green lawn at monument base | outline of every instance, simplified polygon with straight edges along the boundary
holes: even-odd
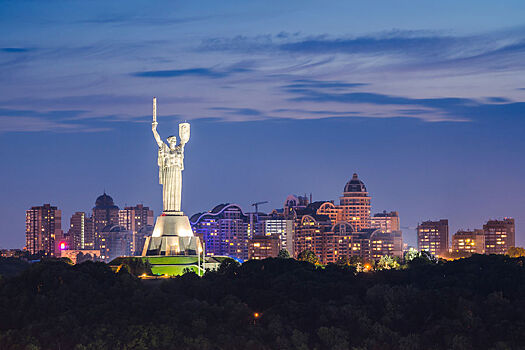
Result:
[[[128,259],[136,259],[144,262],[148,261],[151,265],[151,271],[153,275],[163,276],[161,275],[175,276],[184,274],[185,269],[190,269],[199,275],[199,260],[198,256],[150,256],[146,257],[117,257],[108,264],[115,270]],[[201,265],[200,269],[216,269],[224,259],[229,259],[226,257],[206,257],[206,261],[205,265],[201,259],[200,263]]]
[[[153,265],[151,269],[153,274],[163,276],[161,275],[176,276],[181,275],[185,273],[186,269],[190,269],[197,274],[199,274],[199,269],[197,265]]]
[[[149,261],[153,265],[184,265],[193,264],[198,265],[198,256],[149,256],[147,257],[139,257],[144,261]]]

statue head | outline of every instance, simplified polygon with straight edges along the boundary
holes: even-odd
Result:
[[[190,135],[190,124],[186,122],[179,124],[179,136],[181,140],[181,143],[185,144],[186,143],[189,141]]]
[[[175,148],[177,144],[177,140],[176,136],[169,136],[167,139],[167,141],[169,145],[170,149],[175,149]]]

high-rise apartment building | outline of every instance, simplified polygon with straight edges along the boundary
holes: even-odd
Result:
[[[133,207],[126,207],[123,209],[119,210],[119,225],[124,227],[128,230],[135,232],[137,232],[143,227],[154,224],[154,215],[153,211],[146,207],[145,208],[143,204],[139,204]]]
[[[316,254],[322,264],[334,263],[343,257],[348,257],[357,256],[367,260],[376,260],[385,255],[394,256],[402,256],[402,235],[401,231],[393,231],[389,233],[384,233],[377,229],[362,229],[359,231],[355,231],[352,224],[348,222],[339,222],[334,225],[328,215],[320,215],[316,205],[321,206],[330,202],[314,202],[302,212],[298,212],[297,219],[295,225],[295,258],[304,250],[310,250]],[[306,212],[310,209],[310,213]]]
[[[442,256],[448,253],[449,232],[448,221],[446,218],[438,221],[429,221],[423,222],[417,227],[418,241],[418,249],[421,251],[426,251],[437,256]]]
[[[333,223],[341,222],[343,221],[342,214],[342,209],[340,206],[336,206],[333,201],[327,201],[320,205],[318,211],[317,209],[317,214],[321,215],[325,215],[329,217],[330,221]]]
[[[86,221],[87,217],[85,212],[76,212],[71,216],[70,221],[69,235],[70,237],[70,244],[71,246],[67,249],[74,250],[79,250],[86,249],[86,244],[87,240],[86,233]]]
[[[349,228],[348,223],[340,223],[334,227],[333,232],[337,234],[336,239],[340,243],[336,244],[337,253],[332,262],[336,262],[339,257],[360,257],[367,261],[377,260],[384,256],[392,256],[401,257],[403,253],[402,246],[402,235],[401,231],[396,231],[389,233],[384,233],[377,229],[364,229],[358,232],[348,232]]]
[[[471,254],[485,254],[485,236],[483,230],[474,230],[472,231],[458,231],[453,235],[452,240],[452,252],[462,254],[462,253]]]
[[[244,214],[240,206],[233,204],[221,204],[212,209],[210,212],[200,213],[193,215],[190,220],[193,229],[196,236],[198,236],[205,245],[205,252],[207,256],[227,256],[238,259],[243,261],[248,259],[248,234],[250,223],[250,217]]]
[[[279,248],[280,244],[278,236],[270,235],[256,235],[249,240],[248,245],[248,258],[253,259],[260,260],[273,257],[277,257],[279,253]]]
[[[61,212],[56,206],[52,206],[49,204],[45,204],[41,206],[36,206],[26,211],[26,247],[29,253],[34,254],[42,254],[48,256],[55,256],[55,237],[61,234]]]
[[[93,209],[93,213],[92,220],[93,218],[94,241],[94,249],[100,249],[100,240],[101,234],[103,230],[106,226],[113,226],[119,224],[119,208],[114,203],[113,199],[105,193],[96,199],[95,207]]]
[[[293,242],[294,240],[294,220],[276,216],[270,216],[265,218],[263,222],[264,226],[264,234],[267,236],[279,237],[279,249],[286,249],[291,256],[295,255],[294,254]]]
[[[343,195],[340,199],[341,216],[339,221],[349,222],[355,231],[358,231],[370,228],[370,207],[371,207],[369,194],[363,182],[359,180],[358,175],[354,172],[352,179],[345,184]]]
[[[344,222],[351,224],[354,231],[355,232],[370,228],[371,224],[370,215],[370,197],[364,184],[358,177],[358,175],[354,173],[352,179],[348,181],[344,188],[343,195],[340,199],[340,205],[335,205],[333,201],[325,201],[319,208],[317,214],[328,216],[333,223]]]
[[[403,257],[403,244],[402,233],[401,231],[383,232],[379,229],[369,229],[374,231],[369,235],[370,247],[370,256],[372,260],[377,260],[386,255],[390,256]]]
[[[84,249],[88,249],[92,250],[95,249],[95,231],[94,220],[93,216],[89,217],[86,216],[84,220]]]
[[[399,215],[397,211],[388,212],[384,211],[381,213],[374,214],[374,215],[371,219],[371,228],[378,229],[382,231],[380,232],[386,233],[390,233],[394,231],[400,231],[400,226]]]
[[[291,256],[297,257],[303,251],[310,250],[319,257],[321,263],[325,264],[337,261],[340,257],[359,256],[368,259],[379,259],[382,255],[402,256],[402,235],[399,229],[399,217],[397,212],[376,214],[378,229],[371,229],[370,206],[370,197],[364,184],[355,173],[352,178],[346,185],[338,206],[332,201],[323,201],[313,202],[306,197],[291,195],[287,197],[282,209],[275,209],[270,214],[256,213],[245,215],[238,205],[230,204],[219,205],[209,212],[196,214],[190,219],[195,233],[205,243],[206,255],[224,255],[244,260],[250,257],[265,257],[277,247],[287,249]],[[278,246],[274,242],[262,237],[278,237]]]
[[[324,202],[315,202],[309,204],[305,209],[294,209],[294,215],[295,219],[294,226],[294,257],[297,258],[301,252],[308,250],[311,251],[320,258],[321,263],[324,263],[329,260],[326,256],[330,255],[334,248],[326,244],[326,237],[330,234],[332,226],[329,215],[322,215],[317,213],[319,208]]]
[[[485,238],[485,254],[506,254],[509,248],[515,246],[515,220],[512,218],[505,218],[502,220],[489,220],[483,227]]]
[[[154,212],[148,208],[150,207],[144,207],[141,203],[133,207],[126,207],[119,211],[119,225],[125,228],[129,231],[133,233],[133,242],[132,251],[133,255],[141,255],[145,241],[145,235],[148,231],[148,227],[153,227],[154,221]]]
[[[294,219],[294,249],[293,256],[297,257],[303,250],[310,250],[315,253],[323,264],[335,262],[342,257],[358,256],[367,259],[379,259],[382,255],[402,256],[402,235],[399,225],[399,216],[397,212],[384,213],[375,215],[374,229],[370,215],[370,196],[363,182],[358,178],[357,174],[353,174],[352,178],[345,186],[339,205],[332,201],[314,202],[307,205],[295,208],[287,203],[295,203],[292,198],[288,197],[284,207],[288,205],[289,209],[282,212],[287,213],[287,217]]]

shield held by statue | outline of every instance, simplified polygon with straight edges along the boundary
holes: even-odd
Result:
[[[186,122],[184,123],[180,123],[179,126],[179,134],[180,142],[183,144],[187,143],[189,141],[190,137],[190,124]]]

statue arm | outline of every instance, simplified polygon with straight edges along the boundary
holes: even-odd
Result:
[[[158,124],[155,120],[152,124],[152,129],[154,137],[159,147],[160,148],[164,148],[162,147],[166,145],[165,144],[160,137],[160,136],[157,131],[157,126]]]

